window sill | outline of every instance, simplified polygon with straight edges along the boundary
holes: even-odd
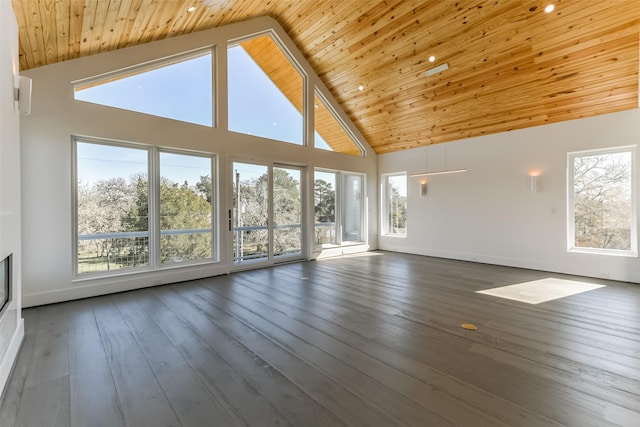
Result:
[[[154,268],[149,267],[136,269],[129,269],[125,271],[103,272],[93,274],[89,273],[81,276],[75,276],[71,281],[71,283],[80,283],[101,280],[114,279],[139,275],[147,275],[151,276],[155,273],[160,273],[178,269],[195,268],[202,268],[218,266],[220,265],[220,261],[210,260],[202,260],[204,261],[191,262],[180,264],[174,264],[164,265]]]
[[[593,248],[579,248],[573,247],[566,250],[570,253],[589,254],[596,255],[600,255],[620,257],[638,258],[638,254],[637,251],[608,250],[599,249]]]

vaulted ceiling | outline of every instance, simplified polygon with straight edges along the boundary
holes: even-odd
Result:
[[[385,153],[425,145],[630,109],[638,107],[640,0],[440,0],[191,0],[12,0],[19,24],[20,62],[22,70],[236,22],[267,14],[278,20],[377,153]],[[449,69],[427,77],[425,71],[446,63]],[[556,10],[548,14],[542,9],[553,1]]]

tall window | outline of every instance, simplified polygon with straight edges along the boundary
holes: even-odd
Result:
[[[328,247],[337,245],[363,242],[364,207],[363,203],[364,179],[363,175],[343,172],[316,170],[315,175],[314,195],[315,209],[315,242],[317,246]]]
[[[337,181],[335,172],[321,171],[315,171],[314,197],[315,211],[315,241],[317,246],[330,245],[335,245],[339,242],[336,233],[336,195]]]
[[[636,209],[636,192],[634,179],[635,147],[622,147],[610,149],[568,153],[568,192],[569,196],[568,219],[568,250],[573,251],[637,256]]]
[[[144,267],[149,266],[149,217],[148,206],[149,194],[148,171],[148,150],[129,147],[107,145],[76,141],[76,188],[77,268],[78,275],[89,273]]]
[[[180,264],[214,259],[212,210],[213,174],[211,156],[181,152],[164,152],[154,147],[114,144],[78,139],[75,141],[76,210],[75,223],[76,235],[75,262],[77,275],[153,268],[169,264]]]
[[[212,88],[213,64],[211,48],[196,53],[158,61],[122,70],[95,78],[74,82],[74,98],[78,100],[201,125],[213,127],[213,92]]]
[[[382,176],[382,202],[383,200],[382,218],[383,234],[399,236],[406,236],[407,228],[407,180],[406,173],[401,173],[397,174],[387,174]]]
[[[160,257],[162,264],[175,264],[191,260],[212,259],[212,199],[211,158],[171,152],[160,152]]]
[[[290,59],[271,35],[267,34],[262,36],[242,41],[229,47],[228,52],[228,126],[231,131],[263,137],[299,145],[304,145],[303,122],[304,79],[299,69]]]

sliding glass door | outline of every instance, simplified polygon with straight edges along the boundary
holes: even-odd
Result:
[[[304,224],[303,223],[302,170],[294,166],[237,162],[232,162],[233,207],[229,213],[232,235],[232,253],[234,266],[260,265],[301,258],[303,257],[302,245]]]
[[[364,184],[364,175],[345,172],[316,169],[314,175],[315,234],[315,247],[328,248],[343,245],[362,243],[364,239],[364,202],[363,198]]]

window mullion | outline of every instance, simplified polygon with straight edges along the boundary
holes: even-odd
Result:
[[[160,265],[160,179],[159,152],[156,147],[151,147],[148,152],[149,186],[148,216],[149,226],[149,261],[150,267],[155,268]]]

